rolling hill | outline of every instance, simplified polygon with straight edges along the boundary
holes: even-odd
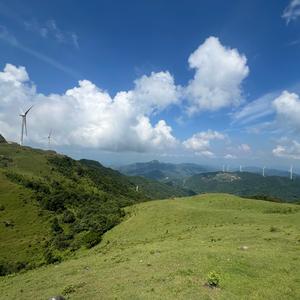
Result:
[[[184,187],[193,191],[196,193],[205,193],[214,192],[229,193],[248,197],[255,196],[265,196],[289,202],[298,202],[300,199],[300,178],[296,177],[293,181],[286,177],[274,176],[269,176],[263,177],[262,175],[248,172],[211,172],[209,173],[199,174],[192,176],[185,181]]]
[[[100,163],[86,160],[76,161],[66,156],[58,154],[52,151],[45,151],[3,142],[0,147],[0,276],[25,269],[31,269],[49,263],[58,262],[73,255],[77,251],[85,247],[91,247],[100,242],[103,233],[110,229],[121,221],[124,215],[123,207],[144,201],[159,198],[189,195],[187,191],[142,178],[131,179],[111,169],[103,167]],[[136,192],[137,179],[140,186]]]
[[[79,252],[74,258],[59,264],[50,265],[26,272],[0,278],[0,294],[3,299],[46,299],[55,295],[63,295],[68,299],[229,299],[253,299],[257,300],[274,299],[296,300],[300,298],[300,261],[299,257],[300,243],[300,207],[296,205],[250,200],[224,194],[206,194],[193,197],[141,203],[127,208],[127,216],[124,221],[105,234],[101,243],[92,249]],[[212,288],[207,285],[211,272],[219,279],[218,287]]]

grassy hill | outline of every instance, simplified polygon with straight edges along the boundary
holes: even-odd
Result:
[[[193,191],[196,193],[205,193],[214,192],[229,193],[248,197],[253,196],[266,196],[283,200],[289,202],[298,202],[300,199],[300,178],[298,177],[291,181],[288,177],[270,176],[263,177],[262,175],[248,172],[211,172],[209,173],[199,174],[192,176],[185,181],[184,187]]]
[[[80,252],[75,258],[64,262],[21,273],[0,278],[0,294],[3,299],[47,299],[52,295],[62,294],[69,299],[244,299],[300,299],[300,293],[300,207],[295,205],[243,199],[225,194],[208,194],[194,197],[141,203],[127,208],[127,219],[105,234],[102,242],[93,249]],[[208,274],[213,271],[219,274],[219,288],[211,288],[206,285]]]
[[[46,151],[24,147],[14,144],[0,143],[0,275],[18,271],[22,269],[30,269],[45,264],[62,260],[73,255],[75,251],[85,247],[92,247],[100,241],[102,234],[119,223],[124,215],[123,207],[136,203],[162,196],[167,197],[182,195],[180,189],[176,189],[160,183],[158,189],[151,188],[153,182],[141,179],[143,185],[137,193],[136,184],[132,180],[116,171],[104,167],[99,163],[91,161],[76,161],[66,156],[57,154],[52,151]]]

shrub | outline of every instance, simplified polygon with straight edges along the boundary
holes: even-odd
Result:
[[[207,277],[207,285],[210,287],[214,288],[219,286],[220,282],[220,278],[219,274],[213,271],[209,273]]]
[[[61,226],[60,226],[57,218],[56,217],[52,220],[51,229],[54,234],[61,233],[63,232],[63,230]]]
[[[62,221],[65,223],[73,223],[75,221],[75,217],[73,213],[74,212],[72,212],[69,210],[65,210],[62,216]]]
[[[54,255],[52,251],[50,250],[52,249],[47,248],[44,253],[44,258],[46,263],[48,264],[52,264],[58,262],[62,261],[61,260],[61,257]]]
[[[88,249],[93,247],[98,244],[101,240],[102,238],[100,234],[96,232],[92,231],[90,232],[88,232],[83,238],[83,243]]]

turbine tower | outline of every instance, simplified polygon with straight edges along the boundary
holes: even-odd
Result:
[[[242,172],[242,165],[240,165],[240,172]]]
[[[225,171],[225,165],[223,165],[222,168],[223,174]]]
[[[262,170],[262,176],[265,177],[265,167],[266,169],[265,165]]]
[[[293,165],[291,165],[290,170],[290,179],[293,180]]]
[[[27,137],[27,123],[26,119],[27,115],[31,109],[32,109],[33,105],[24,113],[19,115],[23,118],[22,119],[21,136],[20,145],[23,145],[24,134],[24,130]]]
[[[48,148],[50,148],[51,142],[52,133],[52,129],[51,129],[48,136]]]

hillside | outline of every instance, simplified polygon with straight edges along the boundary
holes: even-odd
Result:
[[[225,194],[211,194],[185,198],[142,203],[128,208],[126,220],[106,233],[101,244],[90,250],[86,250],[74,259],[56,265],[52,265],[29,271],[25,273],[0,278],[0,295],[5,299],[47,299],[51,296],[61,294],[70,299],[229,299],[233,300],[242,299],[300,299],[300,261],[299,257],[300,207],[295,205],[243,199]],[[219,288],[210,288],[205,284],[211,271],[218,272]]]
[[[60,261],[71,256],[79,249],[92,247],[100,242],[102,234],[119,223],[124,215],[123,207],[136,203],[162,196],[167,197],[182,195],[181,189],[176,189],[160,183],[158,190],[151,188],[152,181],[141,182],[143,186],[136,192],[136,184],[130,179],[116,171],[104,167],[99,163],[91,161],[76,161],[66,156],[58,154],[52,151],[45,151],[17,145],[2,143],[0,147],[0,256],[0,276],[23,269],[30,269],[45,264]]]
[[[184,187],[193,191],[196,193],[205,193],[214,192],[229,193],[244,196],[267,196],[289,202],[298,202],[300,199],[300,178],[298,177],[291,181],[288,177],[268,176],[264,177],[259,174],[244,172],[211,172],[209,173],[194,175],[186,180]]]
[[[181,180],[192,175],[215,170],[215,168],[206,166],[201,166],[196,164],[188,163],[175,164],[169,163],[160,162],[154,159],[153,161],[141,163],[136,163],[128,165],[123,166],[117,169],[123,174],[131,176],[141,176],[152,179],[163,181]]]

